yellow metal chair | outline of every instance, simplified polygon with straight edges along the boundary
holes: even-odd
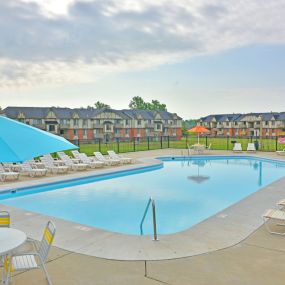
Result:
[[[45,266],[45,263],[54,238],[56,232],[56,228],[53,222],[49,221],[46,226],[44,232],[42,239],[39,245],[37,251],[33,252],[22,253],[17,255],[12,255],[10,263],[8,259],[6,266],[5,266],[9,276],[6,278],[9,278],[12,272],[20,271],[24,271],[34,269],[43,269],[44,272],[49,285],[52,285],[52,283]]]
[[[3,227],[10,227],[10,216],[9,212],[5,211],[0,211],[0,228]]]

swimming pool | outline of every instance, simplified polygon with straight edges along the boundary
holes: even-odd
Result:
[[[148,200],[151,195],[156,201],[157,226],[159,234],[169,234],[184,230],[204,220],[285,175],[285,163],[264,159],[249,157],[197,157],[189,159],[181,158],[161,158],[163,165],[110,175],[90,178],[28,189],[12,194],[0,194],[0,203],[52,216],[111,231],[136,235],[140,234],[140,223]],[[143,228],[145,234],[152,234],[152,228],[151,211],[148,211]]]

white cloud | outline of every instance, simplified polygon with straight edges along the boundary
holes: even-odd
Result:
[[[190,58],[201,54],[214,53],[228,49],[252,44],[265,43],[285,43],[285,25],[284,18],[285,4],[284,0],[253,1],[239,0],[206,0],[202,1],[190,0],[158,0],[154,1],[146,0],[87,0],[83,1],[69,0],[10,0],[0,2],[0,87],[11,87],[20,85],[59,84],[70,81],[74,82],[93,81],[105,74],[135,69],[141,69]]]

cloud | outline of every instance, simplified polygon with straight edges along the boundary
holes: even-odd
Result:
[[[179,61],[203,54],[214,53],[228,49],[247,45],[263,43],[268,44],[285,44],[285,25],[284,19],[285,4],[284,0],[253,1],[239,0],[206,0],[202,1],[190,0],[158,0],[154,1],[146,0],[135,1],[127,0],[87,0],[83,1],[69,0],[62,1],[24,0],[0,1],[0,87],[11,87],[16,86],[73,82],[93,81],[109,73],[148,68],[167,63]]]

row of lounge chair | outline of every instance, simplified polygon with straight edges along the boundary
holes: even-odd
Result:
[[[108,155],[103,156],[101,152],[94,152],[94,156],[90,157],[85,154],[75,150],[70,153],[72,153],[73,157],[69,156],[63,152],[58,152],[57,155],[59,159],[55,159],[49,154],[44,155],[37,160],[30,160],[20,164],[6,163],[0,164],[0,181],[13,180],[19,179],[20,174],[25,175],[32,177],[37,177],[44,176],[48,173],[57,174],[61,174],[66,173],[69,171],[78,171],[85,170],[89,168],[95,169],[96,168],[100,168],[106,166],[112,166],[125,164],[132,163],[132,158],[123,157],[117,154],[113,151],[108,151]]]
[[[241,152],[243,151],[241,143],[235,143],[234,146],[233,151],[236,152]],[[256,148],[254,143],[248,143],[247,150],[247,152],[256,152]],[[285,149],[284,149],[280,151],[276,151],[276,154],[279,155],[284,155],[285,157]]]
[[[243,151],[241,143],[235,143],[233,148],[233,152],[241,152]],[[247,148],[247,152],[256,152],[256,148],[254,143],[248,143]]]

